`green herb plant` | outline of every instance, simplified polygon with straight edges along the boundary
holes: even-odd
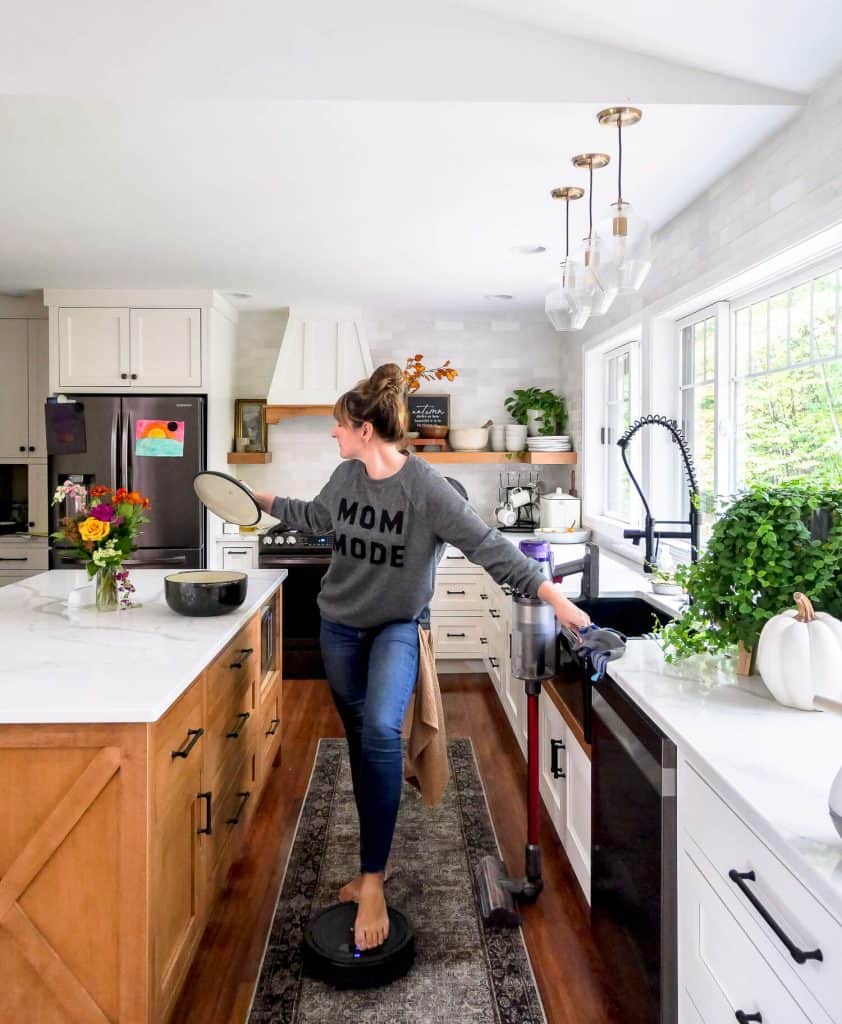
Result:
[[[504,402],[505,408],[515,422],[522,425],[527,424],[527,411],[535,409],[543,413],[538,433],[544,435],[550,435],[565,428],[568,416],[565,398],[551,390],[542,390],[534,387],[525,389],[516,389]]]
[[[737,496],[715,522],[705,551],[697,562],[681,566],[675,572],[676,581],[688,592],[693,601],[682,616],[655,631],[668,662],[697,653],[722,651],[741,642],[748,649],[754,648],[765,622],[792,605],[792,592],[801,591],[808,595],[816,607],[838,617],[842,614],[842,489],[825,487],[803,480],[794,480],[775,485],[756,484]],[[818,539],[811,530],[816,512],[830,512],[830,524],[827,539]]]

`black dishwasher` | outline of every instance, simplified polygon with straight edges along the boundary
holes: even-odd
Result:
[[[592,690],[592,809],[591,908],[592,930],[606,967],[617,1005],[622,1008],[624,1024],[677,1024],[676,875],[676,747],[607,674]]]

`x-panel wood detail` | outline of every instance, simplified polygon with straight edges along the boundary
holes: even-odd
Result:
[[[119,747],[106,747],[101,749],[24,846],[0,881],[0,926],[12,937],[23,954],[50,989],[57,1001],[77,1024],[108,1024],[108,1018],[84,986],[66,965],[58,953],[25,913],[19,902],[31,884],[120,768],[121,754]]]

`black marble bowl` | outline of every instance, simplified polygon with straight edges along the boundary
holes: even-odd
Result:
[[[240,606],[246,598],[248,579],[246,573],[224,570],[189,570],[168,575],[164,579],[165,600],[171,610],[186,616],[203,617],[224,614]]]

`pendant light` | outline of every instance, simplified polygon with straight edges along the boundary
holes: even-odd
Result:
[[[592,317],[605,314],[611,306],[617,294],[616,270],[612,266],[606,265],[602,257],[599,235],[593,230],[593,170],[605,167],[610,161],[608,154],[596,153],[578,154],[572,158],[573,165],[578,168],[587,168],[589,172],[588,203],[589,212],[588,235],[583,240],[581,251],[576,254],[576,260],[582,264],[584,274],[583,289],[590,296]]]
[[[584,190],[576,185],[553,189],[551,194],[553,199],[565,201],[565,255],[560,265],[561,271],[559,283],[552,286],[547,294],[545,302],[545,313],[556,330],[561,332],[580,330],[588,320],[590,313],[590,304],[586,295],[576,286],[581,276],[575,263],[569,259],[569,201],[582,198]]]
[[[636,108],[623,106],[604,109],[596,116],[601,125],[616,126],[618,137],[618,170],[617,201],[611,205],[609,215],[599,223],[597,230],[603,249],[604,260],[611,263],[616,270],[618,293],[628,294],[639,290],[651,268],[651,238],[647,222],[636,213],[622,195],[622,128],[638,124],[643,114]]]

